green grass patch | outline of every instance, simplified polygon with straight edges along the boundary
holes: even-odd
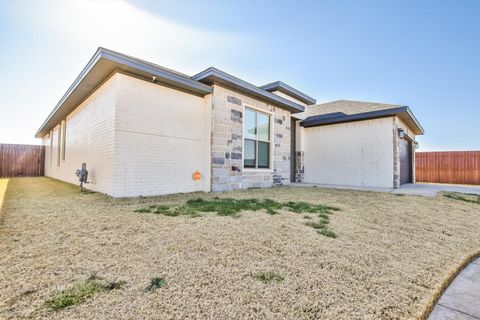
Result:
[[[323,213],[323,212],[319,214],[319,216],[321,219],[325,219],[329,220],[330,218],[329,214]]]
[[[317,233],[327,237],[333,238],[337,238],[337,237],[336,233],[332,230],[328,228],[328,225],[330,221],[330,217],[328,215],[322,216],[321,215],[321,219],[317,222],[315,222],[309,221],[304,224],[317,230]]]
[[[154,205],[149,207],[155,210],[153,212],[157,214],[163,214],[169,211],[170,207],[166,205]]]
[[[274,283],[282,282],[284,279],[284,277],[279,274],[274,272],[269,271],[267,272],[260,272],[252,274],[251,275],[254,279],[266,284],[269,283],[276,282]]]
[[[155,277],[150,280],[150,284],[145,287],[144,291],[147,292],[155,292],[155,290],[162,287],[166,285],[167,283],[165,279],[159,277]]]
[[[337,237],[336,233],[333,230],[325,228],[323,229],[317,229],[317,232],[322,235],[328,237],[333,238],[337,238]]]
[[[198,212],[215,212],[221,216],[235,216],[242,211],[258,211],[264,209],[271,214],[276,214],[283,206],[282,204],[270,199],[259,200],[255,199],[245,199],[237,200],[229,198],[208,200],[200,199],[201,198],[187,201],[186,206]]]
[[[45,302],[45,307],[50,311],[55,312],[71,306],[74,306],[80,304],[93,297],[104,292],[120,288],[126,283],[124,282],[105,282],[102,278],[92,275],[87,280],[73,284],[71,287],[56,293]]]
[[[453,192],[446,192],[442,194],[448,198],[461,201],[472,203],[480,204],[480,195],[472,194],[461,193]]]
[[[321,205],[316,205],[301,201],[295,202],[292,201],[284,203],[284,206],[289,208],[290,211],[300,213],[322,213],[331,214],[333,210],[334,211],[338,210],[338,208],[328,206],[320,204]]]
[[[306,219],[311,219],[308,214],[317,213],[320,219],[318,222],[310,222],[305,225],[314,227],[316,229],[326,229],[330,220],[330,216],[334,211],[338,211],[338,208],[321,204],[312,204],[301,201],[296,202],[292,201],[283,203],[270,199],[242,199],[222,198],[216,197],[212,199],[204,199],[198,198],[189,200],[183,205],[176,206],[158,205],[152,205],[146,208],[139,208],[134,212],[145,213],[149,213],[162,214],[168,216],[184,216],[197,217],[204,213],[210,212],[215,213],[220,216],[228,216],[237,217],[241,211],[257,211],[264,210],[270,215],[278,214],[280,210],[284,209],[292,212],[301,213],[306,213]]]
[[[311,222],[309,221],[304,224],[315,229],[326,229],[329,221],[321,220],[317,222]]]

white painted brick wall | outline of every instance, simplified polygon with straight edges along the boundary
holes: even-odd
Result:
[[[369,120],[308,128],[303,129],[304,139],[304,181],[310,183],[340,185],[382,187],[393,188],[394,167],[392,118],[383,118],[381,119]]]
[[[116,168],[114,174],[115,183],[113,196],[126,196],[153,195],[210,190],[210,128],[209,124],[211,105],[211,100],[209,96],[204,98],[124,75],[118,73],[118,82],[115,136],[115,150]],[[193,181],[193,173],[198,170],[202,175],[202,179],[198,181]]]
[[[45,175],[68,182],[78,184],[78,179],[73,172],[81,167],[81,162],[87,162],[90,183],[87,188],[117,197],[158,195],[172,193],[210,190],[210,123],[211,97],[199,97],[118,73],[108,80],[67,117],[66,159],[57,166],[58,125],[54,130],[53,159],[50,163],[50,140],[48,136],[42,138],[46,149]],[[192,175],[197,170],[202,173],[202,180],[194,181]]]
[[[113,76],[84,101],[66,118],[66,154],[65,161],[61,160],[59,167],[57,163],[58,133],[60,126],[56,127],[53,132],[54,141],[52,153],[50,149],[50,140],[48,136],[42,138],[46,149],[45,168],[45,175],[71,183],[78,184],[78,179],[75,174],[76,170],[80,168],[82,163],[86,161],[90,184],[86,187],[96,191],[111,194],[113,185],[114,147],[114,120],[117,77]]]

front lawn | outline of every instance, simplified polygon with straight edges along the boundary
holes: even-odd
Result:
[[[46,178],[18,178],[9,180],[0,215],[0,319],[35,318],[60,319],[416,319],[423,315],[446,280],[468,256],[480,252],[480,204],[467,196],[449,194],[431,198],[356,191],[292,187],[219,193],[202,193],[131,199],[113,199],[99,193],[79,193],[78,187]]]

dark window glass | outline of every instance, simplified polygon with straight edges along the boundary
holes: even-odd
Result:
[[[269,166],[269,145],[271,145],[267,142],[263,142],[259,141],[258,144],[258,168],[268,168]]]

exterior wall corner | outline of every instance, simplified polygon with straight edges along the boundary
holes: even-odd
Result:
[[[395,188],[399,188],[400,186],[400,143],[398,133],[398,127],[399,129],[396,119],[396,117],[392,117],[393,121],[392,127],[393,133],[393,162],[394,166],[393,175],[393,187]]]

